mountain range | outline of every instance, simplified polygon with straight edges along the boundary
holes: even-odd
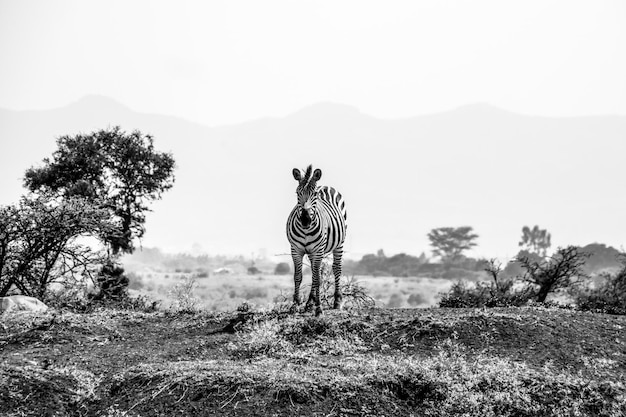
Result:
[[[296,184],[290,170],[310,164],[324,171],[319,184],[333,186],[343,193],[348,206],[348,256],[354,257],[383,248],[388,253],[404,252],[415,254],[429,251],[426,235],[434,227],[471,225],[480,236],[473,256],[514,256],[523,225],[538,225],[551,231],[554,245],[605,243],[619,248],[626,241],[626,203],[623,161],[626,150],[626,115],[551,118],[516,114],[485,104],[466,105],[446,112],[393,120],[381,119],[361,113],[356,107],[333,103],[317,103],[281,118],[266,118],[225,126],[211,127],[170,116],[137,112],[111,99],[100,96],[88,96],[65,107],[49,110],[27,111],[0,110],[0,204],[13,204],[24,192],[20,181],[25,170],[53,154],[58,136],[85,133],[117,125],[128,132],[136,129],[153,136],[157,150],[172,152],[177,162],[175,187],[152,205],[143,246],[158,246],[170,251],[191,251],[192,245],[210,253],[283,254],[290,252],[284,231],[286,218],[295,203]]]

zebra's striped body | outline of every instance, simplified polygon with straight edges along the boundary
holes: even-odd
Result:
[[[335,280],[334,308],[341,308],[341,295],[339,284],[342,266],[343,245],[346,234],[346,226],[347,216],[344,202],[340,193],[331,187],[318,187],[317,182],[321,177],[321,170],[317,169],[313,172],[310,164],[303,176],[299,169],[293,169],[294,178],[299,182],[297,190],[298,202],[288,217],[287,226],[287,236],[291,246],[291,252],[294,264],[294,281],[295,285],[292,310],[295,310],[300,303],[299,287],[302,281],[302,261],[304,255],[308,255],[311,264],[312,274],[312,283],[311,292],[306,305],[307,311],[315,304],[317,316],[322,312],[319,299],[320,269],[323,257],[328,254],[333,253],[333,272]]]

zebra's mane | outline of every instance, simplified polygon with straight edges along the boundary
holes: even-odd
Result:
[[[301,182],[301,183],[303,186],[307,184],[309,182],[312,172],[312,165],[309,165],[306,169],[306,171],[304,177]]]

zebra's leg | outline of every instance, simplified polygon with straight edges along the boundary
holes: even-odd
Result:
[[[340,286],[340,281],[342,270],[342,263],[343,247],[341,246],[333,251],[333,263],[332,268],[335,280],[335,285],[334,300],[333,309],[341,309],[343,305],[342,296]]]
[[[302,262],[303,254],[292,250],[292,256],[294,267],[294,288],[293,303],[290,309],[291,313],[295,313],[301,301],[300,296],[300,287],[302,280]]]
[[[313,284],[311,284],[311,288],[309,294],[305,307],[304,311],[306,312],[310,312],[313,310],[315,297],[314,294],[314,288]],[[308,254],[309,260],[309,262],[312,266],[312,255]]]
[[[312,276],[311,295],[307,304],[308,308],[310,302],[312,308],[313,302],[315,305],[315,315],[318,316],[322,314],[322,310],[321,306],[319,293],[320,289],[320,272],[322,260],[322,254],[309,255],[309,257],[311,262]]]

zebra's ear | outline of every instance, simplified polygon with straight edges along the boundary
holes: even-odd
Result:
[[[322,171],[319,169],[315,169],[313,174],[312,179],[313,181],[317,181],[321,178],[322,174]]]
[[[292,171],[294,179],[298,180],[296,181],[301,181],[301,172],[298,168],[294,168]]]

